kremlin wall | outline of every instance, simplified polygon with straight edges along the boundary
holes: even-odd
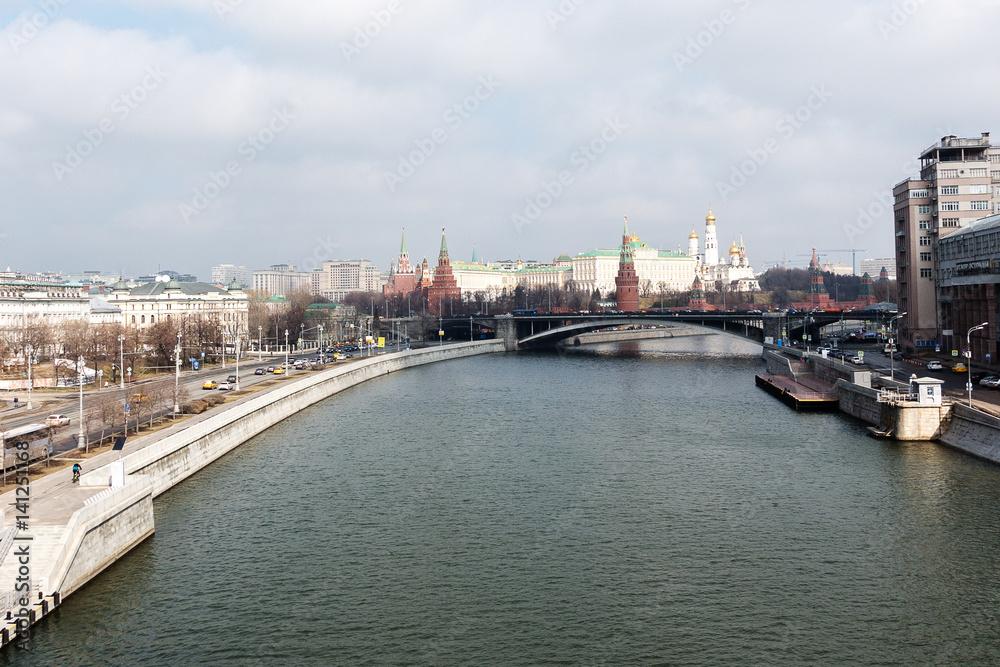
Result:
[[[720,257],[716,218],[710,208],[705,220],[704,245],[694,228],[689,236],[687,253],[650,248],[634,233],[629,234],[627,218],[620,244],[615,248],[601,248],[571,256],[565,254],[548,263],[513,261],[487,262],[480,259],[475,248],[470,262],[452,261],[443,228],[437,264],[432,267],[425,256],[419,265],[413,266],[407,248],[404,228],[398,259],[393,261],[383,292],[386,297],[412,295],[427,302],[428,314],[446,315],[449,302],[477,294],[490,297],[522,287],[563,289],[570,286],[591,293],[598,290],[602,296],[615,295],[619,312],[639,311],[639,295],[666,292],[692,292],[688,308],[702,310],[722,309],[708,304],[705,294],[725,287],[726,291],[757,293],[761,289],[740,233],[738,244],[734,238],[725,258]],[[872,278],[866,273],[862,279],[861,294],[856,302],[833,302],[823,283],[822,271],[814,249],[809,268],[812,278],[807,300],[792,305],[795,309],[862,308],[875,304]]]

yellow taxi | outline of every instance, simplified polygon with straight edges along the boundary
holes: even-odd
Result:
[[[952,371],[958,373],[966,373],[969,369],[962,363],[958,363],[952,367]]]
[[[279,366],[274,369],[273,374],[276,375],[285,374],[285,370],[284,368]]]
[[[212,390],[218,388],[218,383],[213,380],[206,380],[201,387],[205,390]]]

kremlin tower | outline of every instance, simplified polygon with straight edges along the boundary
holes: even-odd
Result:
[[[807,298],[808,302],[812,308],[827,308],[830,304],[830,297],[826,289],[815,247],[813,247],[813,251],[812,258],[809,265],[810,279],[810,286]]]
[[[403,230],[400,251],[398,259],[398,263],[391,273],[388,284],[384,286],[383,291],[384,295],[389,296],[396,294],[404,296],[409,293],[414,291],[416,284],[416,276],[410,264],[408,252],[406,247],[405,232],[405,227]]]
[[[634,259],[630,236],[628,230],[626,217],[622,240],[620,259],[618,273],[615,279],[616,289],[617,310],[624,312],[639,312],[638,278],[635,269]]]
[[[692,287],[689,299],[689,308],[699,310],[705,310],[707,302],[706,300],[702,282],[699,276],[696,274]]]
[[[449,305],[455,300],[461,301],[461,290],[458,286],[451,267],[446,241],[444,228],[442,228],[442,238],[437,267],[435,271],[433,281],[427,289],[428,312],[439,317],[449,313]]]

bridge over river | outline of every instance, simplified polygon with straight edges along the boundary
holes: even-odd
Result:
[[[495,316],[440,317],[440,326],[446,338],[458,340],[496,337],[503,339],[508,350],[522,350],[552,348],[561,342],[587,332],[620,326],[664,325],[706,329],[763,344],[807,339],[818,341],[821,328],[845,319],[885,322],[893,313],[878,311],[868,311],[843,313],[839,311],[815,311],[811,312],[673,312],[560,314],[548,313],[518,313]]]

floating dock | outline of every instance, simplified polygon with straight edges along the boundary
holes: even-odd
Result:
[[[798,411],[834,411],[838,409],[839,400],[833,392],[833,386],[810,377],[795,379],[783,376],[769,375],[756,375],[755,380],[756,385]]]

